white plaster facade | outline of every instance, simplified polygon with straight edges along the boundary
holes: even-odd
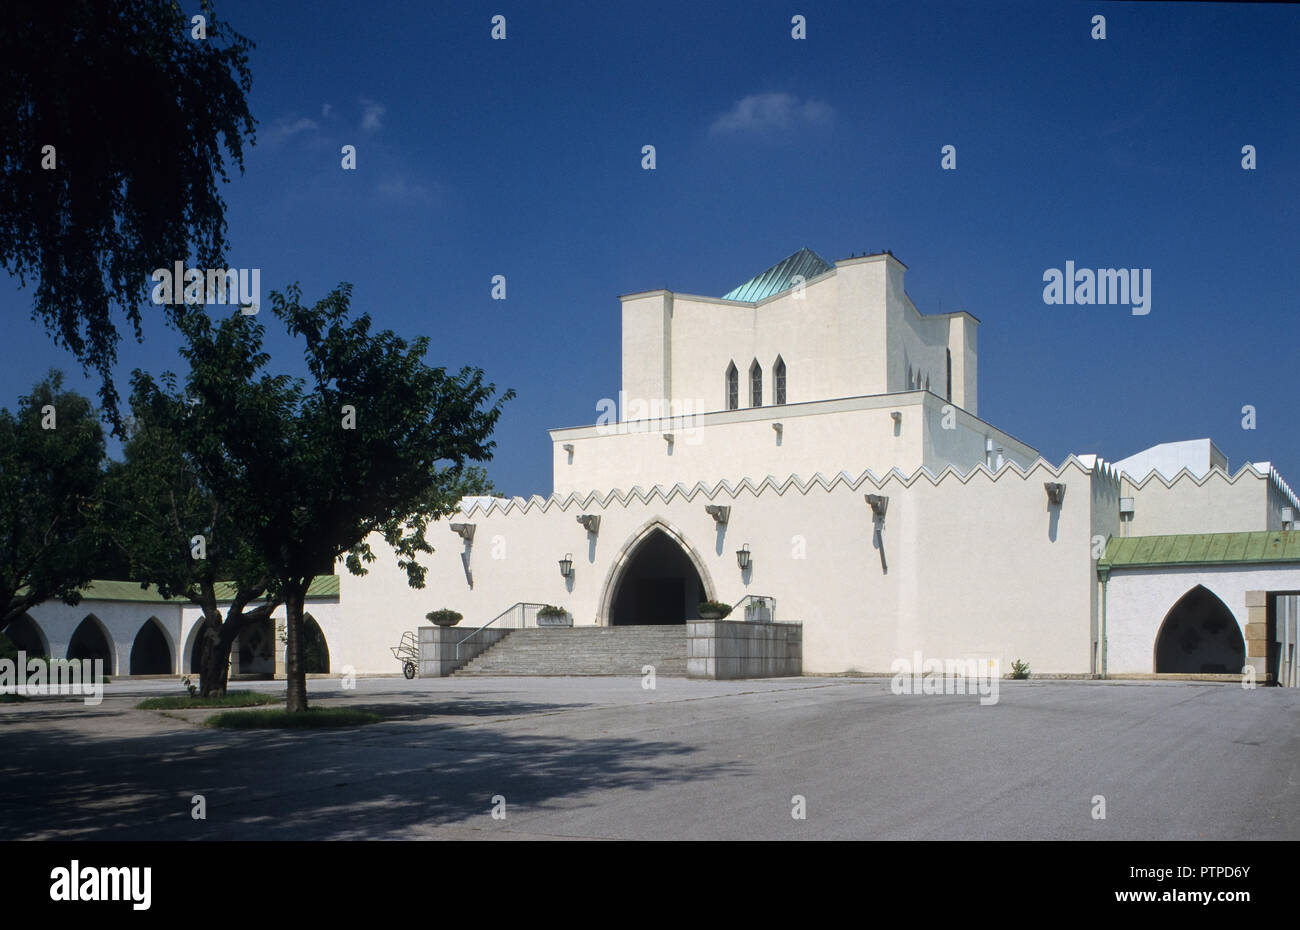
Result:
[[[802,622],[804,673],[887,672],[894,660],[921,651],[927,658],[1028,661],[1035,674],[1090,675],[1102,670],[1151,673],[1155,636],[1170,606],[1198,583],[1214,589],[1238,618],[1245,590],[1300,589],[1297,567],[1114,572],[1104,592],[1096,562],[1111,537],[1279,530],[1296,497],[1267,463],[1243,466],[1234,475],[1210,440],[1163,444],[1112,465],[1088,454],[1049,464],[1032,447],[977,417],[977,319],[965,313],[922,316],[903,290],[904,265],[886,253],[838,262],[801,284],[788,281],[754,303],[653,291],[623,297],[623,383],[616,410],[596,424],[552,430],[554,490],[548,498],[466,498],[455,517],[432,525],[426,588],[413,591],[380,536],[369,541],[378,559],[362,577],[338,567],[339,596],[308,606],[327,639],[334,673],[398,674],[391,648],[433,608],[460,610],[466,635],[523,602],[563,606],[580,626],[625,622],[636,598],[678,605],[689,621],[696,598],[736,604],[749,596],[775,599],[777,620]],[[94,612],[111,635],[119,675],[141,623],[155,615],[172,643],[178,671],[185,671],[197,610],[182,606],[84,602],[76,608],[45,604],[34,612],[59,656],[79,619]],[[642,564],[650,540],[668,541],[681,570],[657,593],[655,566]],[[752,403],[747,375],[756,361],[763,373],[758,405]],[[773,373],[778,357],[785,365],[785,403],[777,403]],[[888,498],[884,521],[875,516],[866,496]],[[732,364],[740,376],[733,410],[726,376]],[[574,569],[566,578],[558,566],[567,557]],[[578,518],[600,518],[593,533]]]

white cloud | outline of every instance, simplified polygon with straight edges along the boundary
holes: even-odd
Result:
[[[386,106],[375,101],[364,98],[360,98],[363,108],[361,126],[362,130],[373,132],[382,128],[382,119],[386,112]]]
[[[276,120],[265,133],[262,140],[270,145],[277,145],[300,133],[315,130],[319,127],[316,122],[304,117],[296,119],[282,118]]]
[[[710,130],[711,134],[749,132],[770,132],[783,131],[828,123],[833,115],[833,109],[827,104],[812,99],[801,101],[791,94],[775,92],[748,96],[740,100],[728,111],[715,119]]]

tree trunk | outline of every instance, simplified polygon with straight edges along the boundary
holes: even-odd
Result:
[[[286,708],[290,713],[308,710],[305,667],[303,660],[305,585],[301,586],[294,584],[285,589],[285,604],[287,619],[286,675],[287,683]]]
[[[199,689],[201,697],[223,696],[227,692],[231,647],[231,643],[216,633],[205,631],[203,635],[200,660],[200,682]]]

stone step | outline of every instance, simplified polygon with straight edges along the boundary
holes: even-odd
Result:
[[[549,628],[516,630],[457,671],[456,675],[558,676],[641,675],[643,665],[654,665],[657,675],[684,677],[686,670],[686,634],[684,625],[657,626]]]

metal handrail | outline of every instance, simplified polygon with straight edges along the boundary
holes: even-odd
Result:
[[[517,610],[523,611],[530,607],[541,608],[548,605],[531,602],[517,602],[495,617],[487,623],[476,629],[456,643],[456,660],[460,660],[460,648],[462,644],[503,618]],[[526,616],[521,616],[521,630],[526,620]]]
[[[773,596],[748,594],[741,598],[733,607],[733,613],[747,601],[752,602],[745,608],[747,613],[751,611],[764,610],[768,612],[767,622],[776,622],[776,600]],[[750,616],[746,616],[746,621],[750,620]]]

